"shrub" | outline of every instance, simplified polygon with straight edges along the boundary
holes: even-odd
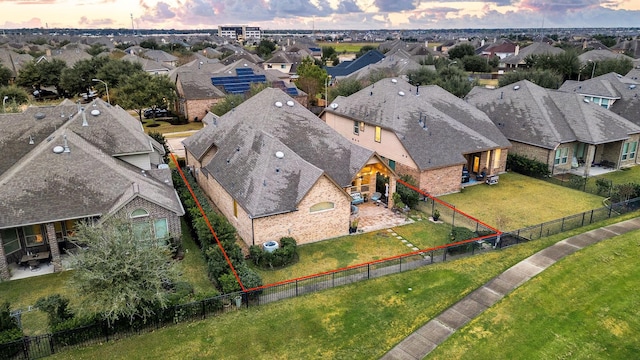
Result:
[[[570,179],[569,183],[569,187],[575,189],[583,189],[586,184],[587,179],[580,176],[572,176]]]
[[[597,191],[598,195],[609,195],[612,187],[612,182],[606,179],[602,178],[598,178],[596,181]]]
[[[0,344],[4,344],[0,349],[0,358],[7,359],[12,358],[21,352],[23,343],[19,342],[8,345],[8,343],[18,340],[23,336],[22,330],[19,327],[15,318],[10,315],[10,305],[8,302],[4,302],[0,307]]]
[[[401,202],[404,204],[402,207],[403,208],[405,204],[411,208],[415,208],[419,201],[420,196],[419,193],[408,187],[400,183],[397,183],[397,188],[396,190],[400,197]],[[417,187],[417,182],[412,176],[408,175],[403,175],[399,178],[409,184]],[[397,206],[400,207],[400,205]]]
[[[509,153],[507,159],[507,169],[512,170],[521,174],[538,178],[548,177],[550,174],[550,172],[547,164],[533,159],[527,158],[529,157]]]
[[[478,234],[471,230],[464,227],[453,227],[451,234],[451,243],[462,241],[478,237]],[[462,253],[469,252],[475,247],[480,247],[476,242],[469,242],[471,243],[461,245],[447,249],[447,253],[452,254],[457,254]]]
[[[272,252],[265,251],[259,246],[251,246],[249,250],[250,252],[250,257],[254,264],[262,268],[276,268],[285,266],[292,263],[295,258],[297,246],[295,239],[288,237],[284,237],[280,239],[280,247]],[[244,287],[248,287],[246,283]]]
[[[53,329],[60,323],[73,318],[74,314],[68,309],[69,300],[58,294],[54,294],[47,297],[40,298],[35,302],[34,306],[47,314],[50,328]]]

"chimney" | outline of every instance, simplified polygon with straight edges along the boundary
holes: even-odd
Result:
[[[514,53],[514,55],[518,55],[519,54],[520,46],[518,45],[516,45]]]
[[[84,107],[81,107],[82,119],[82,126],[84,127],[88,126],[87,118],[86,117],[86,113]]]

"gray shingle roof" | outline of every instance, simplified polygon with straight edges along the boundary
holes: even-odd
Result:
[[[562,48],[555,47],[545,42],[535,42],[519,50],[518,54],[509,56],[499,61],[502,63],[515,65],[516,64],[522,63],[527,56],[548,54],[549,55],[555,55],[565,52]]]
[[[333,102],[338,105],[335,109],[330,106],[325,111],[384,128],[394,132],[411,157],[421,170],[443,167],[466,163],[463,155],[490,149],[510,147],[510,143],[485,114],[467,103],[437,86],[421,86],[416,97],[416,87],[401,79],[383,79],[348,97],[339,97]],[[422,117],[424,126],[419,123]]]
[[[630,134],[640,133],[640,127],[618,115],[595,104],[585,102],[583,96],[543,88],[525,80],[498,89],[492,90],[475,87],[467,96],[467,100],[485,112],[510,140],[526,143],[553,150],[559,144],[578,141],[590,144],[599,144],[617,141],[628,138]]]
[[[86,134],[86,128],[77,128],[76,123],[82,123],[81,116],[76,113],[77,107],[68,100],[56,107],[30,108],[23,114],[7,114],[6,118],[0,116],[0,123],[3,129],[0,149],[14,164],[2,164],[0,171],[0,203],[3,209],[0,213],[0,228],[14,227],[26,224],[40,223],[98,215],[104,215],[137,195],[181,215],[183,211],[171,183],[158,180],[165,178],[161,174],[145,175],[139,169],[112,156],[90,142],[96,138]],[[53,147],[66,145],[71,152],[58,154],[53,152]],[[107,117],[101,119],[112,123],[114,129],[120,128],[115,120]],[[32,116],[36,113],[45,114],[44,118],[39,120]],[[88,118],[89,125],[104,115],[100,115],[93,119]],[[34,144],[29,144],[29,135],[33,133]],[[138,122],[125,112],[133,124]]]
[[[579,82],[573,81],[567,81],[558,89],[561,91],[584,95],[599,97],[604,97],[616,100],[609,110],[640,126],[640,79],[633,79],[632,77],[624,76],[614,73],[609,73],[591,79]]]
[[[349,186],[357,173],[373,155],[373,152],[353,144],[338,134],[312,113],[278,89],[267,88],[208,126],[183,141],[185,148],[200,160],[211,146],[215,147],[216,152],[211,161],[203,166],[233,197],[253,218],[276,213],[295,211],[298,203],[324,173],[340,187]],[[282,159],[275,155],[279,151],[285,155]]]

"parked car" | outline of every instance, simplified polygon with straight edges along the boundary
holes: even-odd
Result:
[[[168,110],[164,109],[157,108],[155,109],[148,109],[144,110],[143,114],[145,118],[149,119],[150,118],[154,118],[165,117],[169,116],[169,114]]]

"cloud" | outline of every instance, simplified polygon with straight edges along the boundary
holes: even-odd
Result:
[[[598,0],[565,0],[559,1],[537,0],[522,0],[518,5],[520,8],[536,12],[550,13],[563,14],[568,12],[583,11],[589,9],[600,7],[602,1]]]
[[[79,21],[78,24],[82,28],[102,28],[111,27],[114,25],[114,21],[111,19],[106,18],[100,19],[89,19],[85,16],[82,16]]]
[[[342,0],[338,5],[335,11],[335,12],[339,14],[352,13],[361,13],[363,10],[359,7],[355,1],[356,0]]]
[[[420,1],[414,0],[375,0],[374,3],[377,8],[382,12],[397,12],[401,11],[412,10],[416,8],[416,3]]]

